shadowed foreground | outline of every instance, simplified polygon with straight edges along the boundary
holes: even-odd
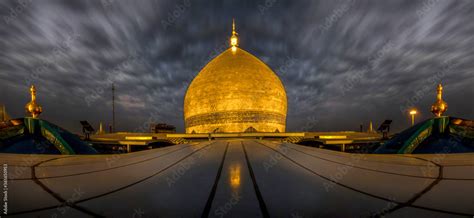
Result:
[[[116,155],[30,155],[0,154],[1,161],[8,164],[8,213],[13,216],[58,217],[83,217],[88,216],[125,217],[196,217],[204,216],[219,217],[311,217],[317,216],[362,217],[382,215],[390,217],[418,216],[427,217],[439,217],[472,216],[474,212],[474,154],[393,155],[357,154],[344,153],[291,144],[257,140],[236,140],[209,141],[193,144],[185,144],[139,152]]]

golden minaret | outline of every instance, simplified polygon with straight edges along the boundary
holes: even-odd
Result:
[[[31,117],[36,118],[42,113],[42,108],[36,102],[36,89],[34,85],[33,84],[30,88],[31,97],[31,101],[25,105],[25,111],[31,115]]]
[[[448,107],[448,104],[444,101],[442,100],[442,96],[443,88],[441,84],[438,84],[437,89],[437,99],[434,103],[431,108],[431,112],[437,117],[441,117]]]

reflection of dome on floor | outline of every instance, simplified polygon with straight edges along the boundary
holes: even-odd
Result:
[[[237,47],[237,40],[235,30],[231,42],[232,47],[222,53],[205,66],[188,87],[184,102],[184,116],[187,133],[236,132],[285,132],[287,106],[287,99],[284,87],[277,75],[264,63],[251,54]]]

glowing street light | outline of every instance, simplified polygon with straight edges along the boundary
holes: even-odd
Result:
[[[415,116],[417,113],[418,112],[414,109],[413,109],[411,110],[410,110],[409,114],[411,115],[412,127],[414,125],[415,117]]]

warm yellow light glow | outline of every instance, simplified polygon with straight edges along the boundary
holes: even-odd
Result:
[[[237,37],[233,36],[232,35],[231,40],[230,42],[232,43],[230,43],[232,47],[233,47],[237,46],[238,42],[238,41]]]
[[[230,133],[253,132],[285,132],[287,108],[287,99],[284,87],[277,75],[263,62],[251,54],[237,47],[239,42],[235,28],[235,22],[233,21],[230,41],[231,47],[209,62],[194,79],[189,86],[184,99],[184,113],[186,133]]]
[[[337,144],[349,144],[353,143],[353,140],[329,140],[331,141],[326,141],[325,145],[326,144],[330,145]]]
[[[151,136],[126,136],[125,139],[128,140],[151,140],[154,138]]]
[[[238,46],[238,39],[237,35],[238,35],[235,29],[235,22],[233,19],[232,28],[232,35],[230,39],[230,44],[233,48],[234,47]]]
[[[448,104],[442,99],[443,89],[442,85],[440,84],[438,84],[437,91],[437,98],[435,102],[432,106],[431,108],[431,112],[437,117],[441,117],[446,111],[448,107]]]
[[[414,109],[413,109],[409,111],[409,113],[411,116],[411,121],[412,127],[414,125],[415,121],[415,116],[417,113],[418,112]]]
[[[345,135],[321,135],[317,138],[322,139],[345,139],[348,137]]]
[[[240,165],[234,165],[230,167],[230,184],[233,189],[236,189],[241,186],[240,185],[241,180],[240,179],[241,170]]]
[[[119,144],[124,145],[147,145],[147,142],[145,141],[130,141],[126,140],[128,141],[119,141]]]
[[[254,129],[258,132],[285,132],[287,108],[287,98],[285,89],[277,75],[266,65],[256,57],[236,46],[234,52],[232,48],[222,53],[205,66],[188,87],[184,101],[184,113],[186,133],[215,133],[250,132]]]
[[[32,118],[38,118],[38,117],[42,112],[42,107],[37,104],[36,99],[36,89],[34,85],[31,85],[30,90],[31,97],[31,101],[27,104],[25,106],[26,112],[30,114]]]

